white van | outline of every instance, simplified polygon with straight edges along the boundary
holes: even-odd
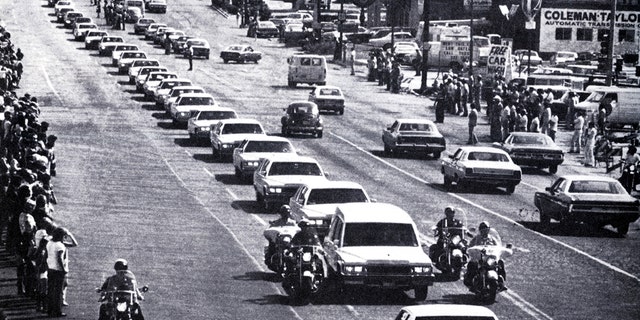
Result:
[[[302,83],[322,85],[326,85],[327,67],[325,56],[306,54],[295,54],[288,58],[287,61],[289,65],[288,72],[288,87],[296,87],[298,83]]]
[[[143,18],[145,14],[145,4],[143,0],[125,0],[124,3],[124,7],[125,13],[131,7],[136,7],[140,8],[140,11],[142,15]]]
[[[589,117],[592,113],[597,111],[601,104],[609,105],[605,102],[610,101],[611,108],[607,111],[607,122],[609,127],[614,128],[621,128],[629,124],[637,130],[640,126],[640,90],[631,88],[623,88],[612,86],[590,86],[585,90],[591,93],[585,100],[577,104],[575,108],[582,111]]]

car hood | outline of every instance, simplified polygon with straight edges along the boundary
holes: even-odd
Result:
[[[606,203],[615,202],[634,202],[637,200],[629,195],[611,194],[601,194],[583,193],[579,194],[573,193],[575,194],[570,194],[573,201],[588,202],[608,202]]]
[[[280,175],[276,176],[270,176],[266,179],[265,179],[267,183],[271,186],[299,185],[305,183],[313,183],[317,181],[326,181],[326,178],[323,176],[296,175]]]
[[[223,143],[232,143],[238,141],[242,141],[256,136],[257,135],[261,135],[263,134],[249,133],[240,133],[238,134],[228,134],[218,135],[218,139]]]
[[[306,205],[301,208],[301,211],[310,219],[326,219],[331,217],[334,215],[339,204],[315,204],[313,205]]]
[[[210,107],[211,108],[215,108],[215,106],[211,105],[173,105],[173,107],[177,113],[178,112],[188,111],[195,110],[200,110],[204,108]]]
[[[221,119],[218,119],[214,120],[193,120],[192,122],[194,126],[199,127],[208,127],[211,125],[218,123],[220,120]]]
[[[363,263],[376,264],[380,263],[391,264],[405,264],[409,263],[414,264],[419,264],[432,263],[429,258],[419,246],[413,247],[387,246],[373,246],[369,247],[343,247],[338,249],[341,258],[347,263]]]

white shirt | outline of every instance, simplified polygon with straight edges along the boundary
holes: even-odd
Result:
[[[48,253],[47,260],[48,268],[55,270],[68,272],[68,258],[67,249],[65,245],[60,241],[50,241],[47,245],[47,255]],[[62,266],[60,263],[60,259],[58,258],[62,253]]]

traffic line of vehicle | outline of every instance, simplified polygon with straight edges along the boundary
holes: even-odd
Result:
[[[184,181],[163,155],[161,155],[162,159],[165,164],[180,183],[204,209],[212,218],[228,232],[237,244],[245,254],[252,262],[261,272],[265,272],[265,270],[262,266],[249,251],[232,230],[214,213],[207,207],[203,201],[199,198],[195,192],[192,191]],[[289,306],[289,310],[293,313],[295,319],[304,320],[296,311],[293,307]],[[279,294],[284,295],[280,288],[273,283],[270,284]],[[234,199],[238,199],[228,188],[224,188],[231,194]]]
[[[57,91],[54,87],[46,70],[45,66],[42,66],[42,71],[46,81],[47,85],[51,91],[53,93],[60,103],[61,104],[63,104],[63,101],[61,97]]]
[[[572,251],[590,259],[616,272],[620,273],[637,281],[640,282],[640,278],[611,264],[570,245],[558,240],[544,234],[528,228],[514,220],[508,217],[498,213],[463,197],[454,193],[448,192],[446,194],[481,210],[522,228],[527,231],[560,245]],[[434,184],[431,182],[427,181],[392,164],[350,141],[345,138],[331,132],[327,132],[331,135],[339,139],[384,164],[402,173],[415,180],[425,184]]]

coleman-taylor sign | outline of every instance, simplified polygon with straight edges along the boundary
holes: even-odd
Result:
[[[584,51],[599,51],[600,41],[598,40],[599,30],[609,29],[611,14],[609,10],[542,8],[540,19],[540,52],[552,52],[568,50],[579,52]],[[630,11],[618,11],[615,16],[614,49],[615,53],[637,52],[640,39],[640,12]]]

